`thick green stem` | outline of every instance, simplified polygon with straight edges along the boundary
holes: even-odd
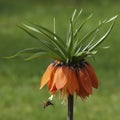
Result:
[[[74,100],[73,95],[69,95],[68,98],[68,115],[67,120],[73,120],[73,106]]]

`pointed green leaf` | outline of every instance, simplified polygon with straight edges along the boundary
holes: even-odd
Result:
[[[27,58],[24,59],[26,60],[30,60],[41,57],[46,56],[48,59],[48,53],[46,52],[39,52],[34,54],[33,54]]]
[[[105,46],[101,48],[106,49],[110,48],[110,46],[109,46]]]
[[[92,14],[85,20],[84,21],[75,31],[74,34],[74,38],[75,40],[77,36],[80,31],[87,22],[92,16]]]
[[[40,33],[44,35],[46,36],[44,37],[46,37],[51,41],[47,41],[49,40],[46,41],[51,43],[52,42],[55,47],[59,50],[61,55],[65,58],[66,54],[65,56],[66,51],[64,46],[63,48],[63,44],[61,44],[58,40],[54,39],[54,37],[56,38],[56,36],[54,36],[53,39],[48,33],[46,33],[40,29],[39,28],[37,29],[33,27],[26,25],[24,26],[28,28],[28,29],[31,28],[29,29],[34,30],[38,32],[39,30],[39,34]],[[47,32],[49,31],[48,29]],[[32,28],[34,29],[31,29]]]
[[[116,21],[117,20],[112,19],[115,20],[113,22],[105,34],[92,46],[91,47],[88,51],[92,51],[94,49],[104,41],[107,36],[108,36],[112,29]]]
[[[55,16],[53,20],[54,21],[53,28],[54,34],[56,34],[56,25]],[[54,35],[54,39],[57,40],[57,39]]]
[[[99,30],[98,28],[96,31],[96,32],[92,38],[82,50],[82,51],[86,51],[90,46],[95,39],[98,34]]]
[[[72,16],[71,21],[74,21],[77,10],[78,9],[75,9]]]
[[[78,45],[82,42],[86,42],[88,38],[96,32],[96,30],[97,30],[101,27],[102,27],[105,22],[103,22],[100,24],[95,28],[84,36],[78,43]]]
[[[27,48],[25,49],[24,49],[18,52],[14,55],[7,57],[5,58],[10,58],[8,59],[14,58],[18,56],[20,56],[24,54],[33,54],[39,52],[41,52],[46,51],[40,48]]]
[[[82,13],[83,9],[81,9],[78,14],[74,19],[74,23],[72,24],[76,25],[77,21],[78,19],[79,21],[79,18]]]
[[[62,57],[59,57],[58,55],[50,53],[43,51],[44,52],[39,52],[31,55],[27,58],[23,59],[26,60],[31,60],[37,58],[43,57],[48,59],[48,58],[56,60],[55,59],[62,61],[64,60],[60,58]]]
[[[64,60],[66,59],[62,56],[64,55],[59,54],[61,53],[59,52],[55,49],[53,49],[55,48],[50,46],[51,44],[51,42],[49,42],[49,43],[44,40],[39,39],[39,38],[32,33],[27,30],[24,28],[20,26],[18,27],[20,28],[26,32],[26,33],[40,42],[40,46],[41,44],[44,48],[46,50],[49,52],[56,54],[58,56],[60,57],[58,58],[62,58],[60,59]]]
[[[39,28],[40,31],[43,30],[52,36],[57,38],[59,42],[62,42],[60,43],[65,44],[63,40],[57,35],[53,32],[44,27],[43,26],[32,23],[30,24],[32,24]]]
[[[105,22],[108,23],[117,19],[118,15],[115,16],[111,18],[107,21]]]

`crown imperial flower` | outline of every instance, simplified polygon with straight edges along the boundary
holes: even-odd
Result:
[[[91,94],[92,94],[92,88],[98,88],[98,80],[94,71],[92,67],[88,62],[84,61],[80,61],[80,63],[76,65],[72,65],[72,66],[61,63],[57,61],[51,63],[48,67],[43,76],[41,80],[40,86],[40,90],[41,89],[47,84],[49,91],[54,95],[59,89],[61,92],[61,96],[65,96],[66,94],[66,98],[69,95],[73,95],[75,93],[82,98],[85,98]]]
[[[32,37],[38,41],[40,46],[41,47],[35,48],[29,48],[22,50],[13,56],[9,57],[15,57],[23,54],[27,54],[31,55],[25,60],[31,60],[29,59],[37,58],[43,56],[53,59],[54,62],[50,64],[45,72],[42,77],[40,85],[40,89],[42,89],[46,84],[48,87],[48,89],[52,95],[55,95],[57,91],[60,91],[60,95],[62,98],[67,97],[76,93],[77,96],[79,96],[84,99],[85,98],[92,94],[93,90],[93,88],[98,88],[98,80],[96,76],[95,72],[92,66],[87,62],[86,58],[89,57],[93,57],[93,55],[97,53],[97,52],[96,48],[104,41],[111,31],[116,21],[117,16],[112,17],[108,20],[101,21],[94,29],[90,31],[82,37],[80,39],[79,34],[80,34],[82,29],[87,22],[91,17],[91,15],[88,17],[81,23],[78,22],[79,17],[81,16],[82,10],[78,13],[76,9],[70,19],[70,22],[67,36],[66,40],[64,40],[59,36],[56,34],[55,25],[55,18],[54,21],[54,30],[53,32],[42,26],[33,23],[29,23],[32,25],[23,24],[22,26],[18,26],[22,29]],[[101,30],[101,27],[103,27],[108,24],[110,24],[110,25],[105,33],[105,34],[100,37],[99,38],[98,34]],[[45,38],[46,39],[41,39],[40,36],[44,36]]]

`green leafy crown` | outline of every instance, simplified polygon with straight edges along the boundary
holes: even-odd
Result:
[[[82,29],[87,22],[91,17],[91,15],[89,16],[81,23],[78,21],[81,15],[82,11],[81,9],[79,12],[76,9],[70,19],[70,21],[68,29],[67,38],[64,40],[59,36],[56,34],[55,25],[55,18],[54,21],[54,28],[53,32],[50,30],[40,25],[34,24],[35,23],[30,23],[30,25],[26,24],[22,24],[22,26],[17,26],[23,30],[33,38],[37,40],[40,44],[39,43],[40,47],[34,48],[28,48],[20,51],[14,55],[9,57],[10,58],[11,58],[25,54],[29,54],[29,57],[26,58],[26,60],[31,60],[29,59],[37,58],[43,56],[57,60],[66,64],[76,63],[84,59],[89,56],[92,56],[97,53],[96,47],[97,47],[104,41],[111,31],[116,21],[117,15],[113,17],[108,20],[100,21],[97,26],[82,37],[80,39],[79,34],[80,34]],[[108,28],[104,34],[100,37],[98,37],[98,33],[102,31],[101,30],[100,28],[104,26],[109,23],[110,23],[109,27]],[[45,39],[42,38],[42,39],[39,37],[44,36]]]

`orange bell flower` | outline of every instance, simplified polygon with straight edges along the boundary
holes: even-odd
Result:
[[[56,62],[55,60],[55,62],[50,64],[45,72],[42,77],[40,85],[40,89],[43,88],[47,83],[48,89],[53,95],[59,90],[61,91],[61,96],[63,93],[63,97],[65,94],[66,96],[71,95],[73,95],[75,93],[82,98],[85,98],[91,94],[92,94],[92,87],[97,88],[98,86],[98,81],[95,73],[92,67],[86,62],[85,61],[80,63],[80,65],[76,67],[71,66],[62,64],[60,62]]]
[[[22,50],[16,54],[8,58],[11,58],[22,55],[22,54],[26,54],[31,55],[25,60],[29,60],[34,58],[43,57],[51,58],[55,62],[50,64],[44,74],[41,80],[40,87],[41,90],[46,84],[48,87],[49,92],[53,95],[58,91],[60,91],[61,96],[67,96],[72,95],[75,93],[82,98],[85,98],[92,94],[93,88],[98,88],[98,80],[94,71],[94,70],[90,64],[86,62],[86,58],[88,57],[92,57],[93,55],[97,53],[97,52],[96,48],[105,40],[111,31],[116,21],[117,15],[107,20],[101,21],[97,26],[85,33],[80,37],[79,34],[81,33],[82,29],[85,24],[91,17],[91,15],[85,19],[86,20],[81,23],[77,23],[79,22],[79,17],[81,16],[82,10],[78,12],[75,8],[75,10],[72,16],[69,23],[68,32],[66,39],[61,38],[56,32],[55,19],[54,20],[54,28],[53,32],[50,30],[40,25],[30,23],[30,25],[24,24],[22,26],[18,26],[22,29],[28,34],[32,37],[38,41],[40,46],[35,48],[29,48]],[[106,26],[105,25],[109,24],[111,24],[110,25],[106,31],[101,37],[100,34],[98,34],[102,29],[99,28]],[[46,39],[40,39],[42,34],[45,38]]]

